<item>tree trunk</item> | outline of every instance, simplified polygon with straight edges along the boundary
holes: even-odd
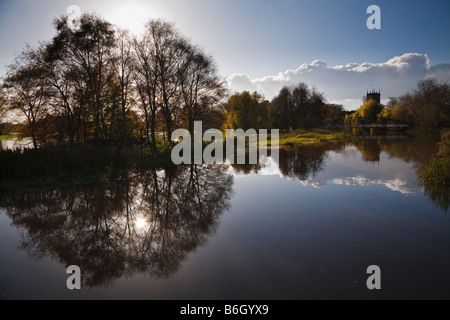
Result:
[[[157,153],[158,149],[157,151],[156,136],[155,132],[156,130],[156,121],[154,113],[151,118],[151,146],[152,152]]]
[[[145,116],[146,132],[146,143],[150,143],[150,125],[148,117],[148,115],[146,112]]]
[[[127,144],[127,126],[126,115],[126,111],[124,107],[123,106],[122,111],[122,144],[125,145]]]
[[[100,117],[99,110],[96,110],[95,121],[95,137],[97,145],[97,146],[100,145]]]
[[[69,123],[69,128],[68,132],[69,138],[69,143],[71,147],[74,145],[74,138],[75,134],[74,131],[74,127],[73,120],[70,120]]]
[[[34,149],[37,149],[37,140],[35,135],[33,132],[32,137],[33,145]]]
[[[170,142],[172,131],[172,126],[171,119],[167,119],[166,122],[167,134],[167,138],[169,138],[166,140]]]

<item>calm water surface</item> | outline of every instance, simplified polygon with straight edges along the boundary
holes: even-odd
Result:
[[[323,298],[450,298],[450,193],[448,189],[422,187],[417,181],[417,168],[436,151],[436,140],[429,138],[367,138],[340,145],[280,150],[280,160],[276,162],[269,158],[258,166],[231,166],[227,165],[180,167],[172,172],[154,171],[117,183],[106,183],[26,194],[0,197],[0,295],[2,299],[32,298],[179,299],[300,299]],[[70,265],[80,265],[82,272],[82,290],[75,292],[66,289],[66,268]],[[367,269],[371,264],[380,266],[382,273],[382,290],[375,292],[366,289]]]

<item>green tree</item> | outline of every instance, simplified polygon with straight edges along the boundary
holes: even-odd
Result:
[[[270,105],[270,114],[272,121],[273,127],[280,129],[286,130],[293,126],[293,122],[291,116],[291,111],[289,107],[291,98],[291,90],[285,86],[280,91],[278,95],[272,101]]]
[[[381,111],[382,113],[383,107],[381,104],[374,100],[370,99],[355,112],[353,116],[355,118],[376,118]]]
[[[261,95],[256,92],[252,93],[245,91],[241,93],[237,93],[230,97],[225,107],[225,129],[240,129],[247,130],[251,128],[258,130],[261,129],[270,129],[270,121],[269,102],[263,99]]]
[[[326,104],[322,106],[323,111],[324,121],[327,122],[331,122],[329,121],[344,119],[346,114],[343,105],[331,104]]]
[[[401,103],[400,102],[399,100],[395,98],[391,98],[391,101],[389,101],[388,106],[383,109],[379,114],[378,116],[382,118],[387,118],[401,121],[406,122],[411,122],[412,119],[409,113],[409,111],[406,105]]]

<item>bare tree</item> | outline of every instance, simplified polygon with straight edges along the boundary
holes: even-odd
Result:
[[[419,82],[417,88],[414,92],[414,96],[413,113],[415,117],[416,123],[419,127],[426,128],[433,128],[448,124],[450,119],[450,86],[445,83],[439,83],[435,78],[429,78]]]
[[[185,49],[187,45],[187,41],[182,37],[172,24],[159,20],[151,21],[147,24],[147,31],[154,44],[157,75],[157,82],[158,88],[161,94],[160,101],[162,116],[165,122],[166,131],[169,138],[172,131],[173,125],[178,119],[180,108],[180,82],[179,71],[184,59]]]
[[[5,91],[3,87],[4,86],[0,86],[0,124],[2,123],[4,116],[5,118],[6,110],[6,96]]]
[[[81,16],[79,29],[74,30],[69,27],[65,15],[54,21],[56,34],[50,42],[41,44],[35,49],[27,48],[27,53],[21,58],[28,61],[21,70],[20,63],[10,69],[9,86],[11,91],[15,85],[28,85],[39,86],[46,99],[40,102],[47,107],[44,121],[39,125],[44,136],[53,138],[58,135],[60,143],[68,139],[70,145],[94,140],[98,143],[120,140],[121,145],[126,145],[132,133],[136,136],[142,135],[142,123],[138,118],[137,108],[141,110],[145,123],[146,141],[151,143],[152,152],[157,152],[157,130],[164,131],[169,137],[176,124],[193,130],[194,121],[201,120],[220,122],[221,107],[220,102],[225,94],[225,82],[217,76],[217,70],[212,58],[206,54],[178,32],[172,24],[159,20],[148,21],[144,34],[140,37],[130,37],[127,31],[118,30],[108,22],[93,14],[85,14]],[[29,126],[35,135],[39,121],[34,119],[39,113],[40,103],[38,110],[28,108]],[[16,109],[23,105],[15,96],[11,96]],[[31,92],[35,97],[40,92]]]
[[[74,98],[77,86],[77,79],[80,75],[72,70],[70,65],[67,61],[60,59],[56,59],[52,54],[52,47],[50,43],[41,43],[39,47],[33,51],[33,60],[36,65],[43,70],[43,74],[48,90],[49,97],[48,104],[51,109],[49,112],[53,112],[59,118],[64,119],[65,124],[62,135],[68,134],[70,144],[74,145],[74,136],[78,129],[76,122],[77,106],[77,102]]]
[[[157,84],[158,76],[158,66],[156,62],[156,52],[153,38],[151,37],[149,27],[141,39],[134,38],[133,42],[133,46],[136,57],[136,71],[134,75],[134,81],[140,102],[138,105],[143,112],[146,128],[146,139],[148,143],[151,139],[152,152],[157,152],[156,137],[156,121],[157,113],[160,107],[160,92]]]
[[[8,109],[14,112],[18,112],[26,119],[26,131],[31,136],[34,148],[37,148],[37,137],[39,121],[43,119],[46,114],[49,97],[49,93],[45,76],[45,70],[40,67],[34,59],[35,53],[29,46],[16,58],[15,62],[8,67],[7,76],[5,83],[5,87],[7,90],[7,105]]]
[[[132,89],[133,74],[135,70],[135,63],[136,61],[130,37],[128,31],[119,30],[117,33],[117,45],[112,55],[112,64],[114,71],[114,73],[118,83],[120,92],[121,120],[121,135],[123,146],[127,143],[128,136],[127,123],[127,113],[134,103]]]
[[[179,75],[182,104],[182,113],[183,119],[187,124],[189,131],[193,134],[194,126],[194,121],[202,119],[211,110],[216,109],[226,93],[225,82],[217,76],[217,70],[214,64],[212,57],[208,56],[200,49],[188,44],[185,48],[185,52],[183,64],[179,67]]]
[[[71,30],[67,24],[67,17],[63,17],[54,21],[57,33],[49,47],[49,56],[54,60],[63,60],[71,66],[71,70],[78,73],[77,77],[84,82],[82,86],[85,96],[83,104],[89,107],[93,117],[94,122],[95,138],[98,145],[105,137],[107,128],[105,124],[105,109],[110,102],[111,90],[110,86],[113,75],[111,64],[111,51],[115,45],[115,31],[110,23],[92,14],[84,14],[80,19],[80,28],[75,31]]]

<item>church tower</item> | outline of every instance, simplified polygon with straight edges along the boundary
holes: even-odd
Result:
[[[376,91],[374,90],[370,92],[368,90],[367,93],[367,101],[372,100],[373,100],[380,104],[381,102],[381,91]]]

